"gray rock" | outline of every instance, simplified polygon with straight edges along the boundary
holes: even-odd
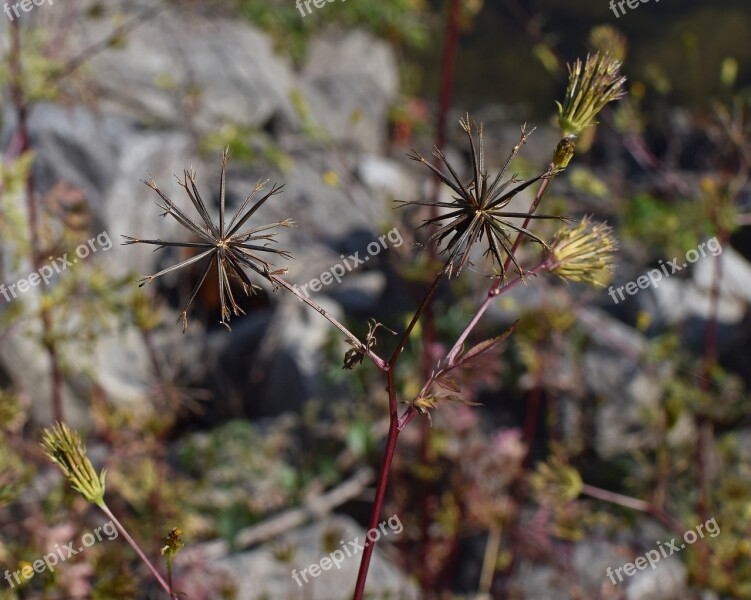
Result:
[[[638,360],[646,350],[646,341],[641,334],[596,309],[583,307],[579,312],[579,316],[584,325],[589,326],[590,342],[584,355],[582,365],[585,380],[591,392],[596,394],[601,401],[596,416],[596,431],[595,446],[601,457],[608,458],[621,453],[651,446],[655,442],[644,422],[644,412],[657,409],[662,390],[661,373],[645,371]]]
[[[371,152],[381,151],[385,148],[386,136],[387,111],[396,98],[398,91],[398,73],[396,59],[389,45],[362,31],[355,30],[347,33],[336,32],[316,38],[311,45],[308,61],[301,74],[301,87],[310,105],[311,115],[336,142]]]
[[[143,122],[181,128],[192,125],[199,132],[205,133],[218,130],[226,122],[251,127],[263,127],[273,121],[288,128],[296,126],[298,119],[290,101],[290,93],[294,86],[294,76],[289,62],[275,54],[269,37],[243,21],[219,19],[207,19],[202,15],[173,7],[158,13],[130,32],[123,48],[112,48],[95,56],[89,64],[105,98],[101,107],[129,115]],[[88,20],[81,25],[79,44],[82,48],[107,37],[112,25],[107,21]]]
[[[708,293],[711,289],[714,281],[717,260],[721,263],[722,275],[720,291],[723,298],[728,297],[737,301],[741,301],[747,304],[751,303],[751,265],[737,252],[727,244],[717,257],[712,257],[707,249],[708,256],[698,260],[694,267],[693,278],[699,288]]]
[[[510,585],[511,593],[508,597],[553,600],[569,600],[571,586],[575,585],[581,597],[613,600],[625,598],[629,600],[656,600],[660,599],[681,600],[688,596],[687,569],[677,557],[662,558],[653,570],[647,566],[646,570],[640,571],[629,577],[620,570],[620,580],[616,570],[637,558],[631,552],[624,553],[621,546],[606,541],[588,540],[574,545],[568,557],[560,557],[561,565],[566,568],[534,564],[525,559],[521,561]],[[608,574],[609,567],[612,578]]]
[[[684,281],[675,277],[661,281],[656,289],[652,287],[642,291],[638,296],[639,306],[650,314],[654,323],[668,325],[680,323],[689,318],[694,317],[707,320],[711,314],[712,302],[710,289],[698,284],[695,280]],[[733,324],[738,323],[742,320],[746,311],[746,301],[740,296],[729,291],[726,287],[719,297],[717,307],[717,318],[719,323]]]
[[[186,233],[173,219],[160,217],[154,194],[139,181],[153,178],[171,199],[193,215],[193,208],[173,178],[196,159],[195,141],[227,124],[254,131],[269,129],[279,150],[293,158],[291,169],[282,176],[255,163],[251,174],[241,161],[231,162],[228,174],[229,207],[236,208],[260,177],[271,177],[286,184],[285,193],[266,204],[257,215],[264,223],[293,217],[301,227],[281,235],[279,243],[301,259],[289,264],[289,281],[303,285],[341,262],[340,255],[361,252],[384,232],[391,215],[382,173],[363,186],[352,173],[360,162],[358,148],[380,151],[386,139],[386,111],[398,92],[396,61],[388,45],[365,33],[330,34],[315,42],[301,75],[273,52],[271,38],[243,20],[206,19],[196,13],[169,6],[130,32],[123,46],[102,49],[86,65],[103,93],[96,113],[85,108],[40,104],[32,110],[30,127],[36,155],[34,175],[38,191],[43,195],[61,180],[83,191],[91,214],[91,236],[106,231],[115,246],[95,258],[114,277],[151,274],[186,257],[176,250],[153,252],[151,246],[120,246],[121,234],[147,239],[187,239]],[[323,319],[291,297],[271,294],[272,306],[235,321],[232,340],[223,332],[211,332],[207,350],[194,371],[220,379],[215,388],[236,394],[241,406],[258,406],[261,413],[297,408],[302,400],[322,393],[318,379],[320,348],[332,329]],[[151,383],[149,362],[139,333],[127,328],[117,335],[103,335],[88,357],[74,356],[64,387],[66,413],[85,419],[85,400],[90,392],[84,372],[96,372],[110,402],[119,406],[147,396]],[[315,299],[337,315],[341,306],[364,313],[376,308],[386,284],[378,262],[389,257],[385,248],[378,257],[346,274],[341,285],[326,286]],[[48,419],[47,360],[42,350],[16,335],[5,338],[0,358],[13,379],[40,403],[33,412],[42,422]],[[107,19],[85,19],[70,32],[73,54],[109,36],[113,24]],[[201,333],[200,318],[192,318],[190,335],[177,343],[178,328],[172,326],[155,340],[174,360],[183,351],[200,352],[194,333]],[[290,98],[293,90],[302,90],[310,105],[310,117],[331,138],[323,145],[306,138]],[[211,212],[215,214],[219,161],[215,155],[210,162],[195,164],[198,186]],[[166,288],[185,283],[186,271],[167,274],[159,283]],[[341,175],[341,185],[328,185],[322,176],[332,169]],[[43,16],[53,27],[64,11],[47,11]],[[264,368],[247,369],[248,358],[259,358]],[[133,5],[113,0],[120,10],[132,15]],[[12,114],[5,127],[5,141],[12,124]],[[409,186],[409,178],[402,173],[401,184]]]
[[[418,190],[417,182],[406,170],[403,163],[377,155],[369,154],[362,158],[357,168],[357,172],[360,178],[367,187],[375,193],[381,193],[390,199],[403,200],[412,200],[417,198]]]
[[[687,570],[684,564],[676,557],[669,556],[656,563],[655,569],[648,568],[639,572],[630,578],[626,590],[626,600],[682,600],[688,596],[687,579]]]
[[[365,541],[365,532],[354,520],[341,516],[334,516],[305,527],[292,531],[273,544],[218,560],[216,566],[227,571],[228,576],[236,582],[238,590],[238,600],[260,600],[264,598],[288,598],[304,597],[309,600],[344,600],[352,596],[359,566],[360,554],[342,560],[338,569],[332,564],[315,578],[308,576],[308,583],[298,574],[310,565],[317,563],[342,546],[351,547],[347,542],[357,540],[361,543]],[[384,536],[374,550],[365,592],[372,599],[406,600],[417,599],[419,595],[416,587],[393,563],[388,557],[388,541],[396,539],[397,534],[386,528],[390,536]],[[274,551],[276,549],[294,549],[294,558],[289,562],[283,562],[274,556]],[[293,568],[298,575],[300,586],[293,577]],[[329,538],[334,541],[329,546],[324,541]]]

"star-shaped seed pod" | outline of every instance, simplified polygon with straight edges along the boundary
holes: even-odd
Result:
[[[510,219],[564,219],[554,216],[504,210],[515,196],[539,180],[553,176],[560,171],[552,166],[542,174],[527,180],[521,180],[513,176],[504,180],[508,167],[532,131],[522,126],[519,140],[495,177],[491,180],[486,168],[482,125],[474,126],[468,115],[460,124],[468,138],[471,152],[471,178],[467,184],[460,177],[441,151],[436,148],[433,153],[447,168],[449,175],[445,174],[416,152],[408,157],[427,166],[455,194],[450,202],[424,202],[414,201],[400,202],[400,206],[413,205],[436,206],[449,211],[426,220],[422,227],[439,225],[438,229],[430,235],[425,244],[435,243],[439,245],[448,238],[447,242],[441,253],[448,255],[445,271],[448,277],[459,274],[468,263],[473,247],[484,240],[487,246],[484,255],[489,256],[500,271],[501,277],[505,275],[505,257],[509,257],[519,273],[523,273],[514,255],[512,235],[520,234],[538,242],[548,250],[548,246],[543,240],[523,226],[513,223]],[[473,131],[476,130],[477,143]]]
[[[229,154],[226,150],[223,155],[219,193],[219,224],[213,222],[195,184],[196,178],[195,172],[186,170],[183,181],[178,181],[187,193],[201,220],[201,224],[193,220],[163,193],[153,180],[143,182],[158,194],[157,204],[164,212],[162,216],[170,215],[194,237],[191,241],[144,240],[126,236],[124,244],[147,244],[156,245],[158,250],[168,247],[186,248],[197,254],[153,275],[142,277],[138,284],[142,286],[165,274],[204,260],[205,266],[178,319],[183,325],[183,333],[187,328],[187,317],[188,311],[213,266],[217,268],[219,293],[221,308],[221,323],[228,327],[232,314],[237,316],[244,313],[235,300],[230,284],[231,278],[238,279],[246,295],[254,294],[260,288],[250,280],[244,268],[248,268],[270,282],[270,275],[286,274],[287,269],[273,270],[273,264],[263,258],[262,254],[278,255],[286,259],[293,258],[288,252],[270,246],[276,242],[274,233],[263,233],[278,227],[294,227],[294,222],[289,219],[255,227],[242,229],[248,221],[269,198],[281,192],[282,186],[273,185],[271,189],[249,206],[256,195],[266,187],[267,181],[259,182],[229,222],[225,218],[225,175]]]

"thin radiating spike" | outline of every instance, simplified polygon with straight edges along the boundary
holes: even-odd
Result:
[[[216,252],[216,248],[214,248],[190,258],[177,264],[167,268],[155,274],[140,278],[139,285],[141,287],[149,283],[155,279],[168,273],[197,262],[206,257]]]

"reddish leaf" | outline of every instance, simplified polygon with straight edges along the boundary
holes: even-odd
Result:
[[[499,336],[487,340],[476,345],[466,352],[457,362],[457,366],[461,366],[466,367],[474,359],[494,348],[504,341],[515,329],[519,321],[517,320],[512,326]]]
[[[453,392],[460,393],[461,389],[455,379],[448,374],[444,373],[435,379],[435,383],[442,388]]]

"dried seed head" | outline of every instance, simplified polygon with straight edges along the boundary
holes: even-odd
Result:
[[[244,229],[245,224],[268,199],[281,192],[282,186],[272,186],[271,190],[256,200],[255,195],[265,188],[267,181],[259,181],[228,224],[225,218],[225,173],[230,154],[226,150],[223,156],[219,189],[219,224],[213,221],[196,187],[196,174],[192,169],[184,171],[184,179],[178,183],[185,191],[201,220],[193,220],[165,195],[153,181],[144,183],[158,194],[157,204],[164,211],[163,216],[170,215],[193,236],[193,241],[143,240],[126,236],[124,244],[148,244],[157,246],[157,251],[166,247],[184,248],[192,252],[193,256],[155,274],[141,278],[138,283],[142,286],[161,276],[203,260],[203,270],[178,319],[186,331],[188,311],[213,267],[217,278],[221,308],[221,323],[229,327],[230,316],[244,314],[234,298],[231,281],[235,280],[247,296],[253,294],[260,287],[251,281],[245,270],[249,268],[261,277],[273,283],[270,276],[286,273],[285,269],[273,269],[273,264],[263,257],[276,255],[286,259],[293,258],[288,252],[274,248],[272,244],[276,243],[275,233],[268,233],[277,227],[295,227],[294,221],[288,219],[265,225]]]
[[[105,481],[106,470],[102,470],[100,474],[97,474],[87,456],[85,448],[78,433],[71,429],[65,423],[57,423],[53,428],[44,430],[41,444],[47,456],[59,467],[74,489],[80,493],[86,500],[99,506],[104,506]]]
[[[428,237],[426,244],[445,245],[440,253],[448,256],[445,268],[446,276],[458,275],[470,261],[471,252],[476,245],[484,242],[485,249],[484,256],[489,257],[503,277],[508,259],[522,273],[512,250],[515,236],[521,235],[538,243],[547,249],[547,244],[527,228],[516,224],[515,219],[559,219],[554,216],[523,212],[508,211],[507,207],[514,197],[541,179],[554,176],[557,170],[552,168],[529,180],[521,180],[513,176],[505,178],[509,166],[533,130],[522,125],[520,139],[493,178],[489,176],[486,166],[482,125],[476,126],[468,116],[459,122],[467,136],[471,155],[470,176],[468,181],[462,179],[440,150],[436,149],[433,154],[444,164],[448,174],[444,173],[416,152],[408,157],[425,165],[453,192],[452,200],[439,202],[402,202],[401,206],[410,205],[437,206],[449,211],[424,221],[423,226],[437,226],[437,230]]]
[[[609,282],[613,268],[613,254],[617,249],[618,245],[610,227],[604,223],[596,223],[591,225],[588,217],[584,217],[577,226],[559,230],[550,246],[551,250],[548,257],[549,271],[567,280],[581,282],[603,287]]]
[[[599,52],[593,55],[588,55],[584,65],[578,58],[573,65],[569,65],[569,81],[563,104],[557,102],[559,113],[559,123],[563,137],[572,135],[577,136],[585,129],[594,124],[597,115],[607,103],[621,98],[625,95],[624,85],[626,78],[620,75],[621,63],[610,55]]]

